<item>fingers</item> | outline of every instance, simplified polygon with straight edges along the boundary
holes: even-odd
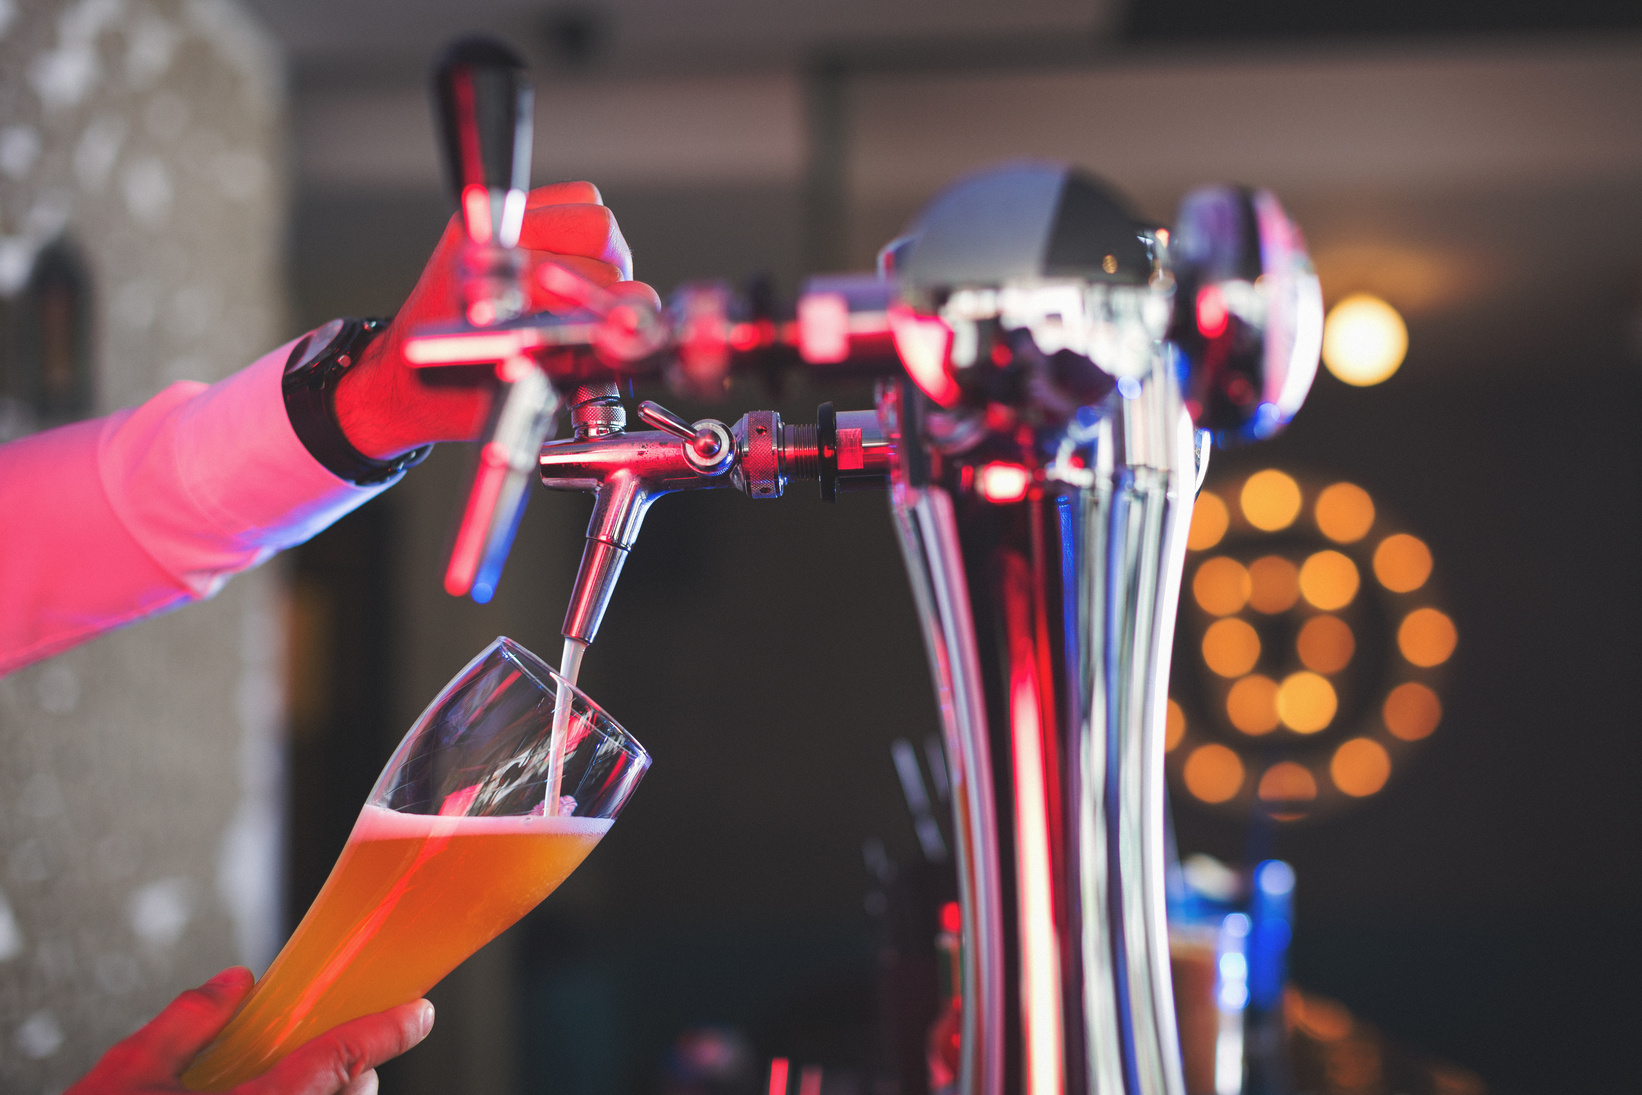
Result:
[[[216,1037],[255,982],[252,973],[243,967],[232,967],[221,972],[198,988],[184,992],[130,1039],[133,1047],[157,1062],[175,1062],[179,1069],[185,1065]]]
[[[543,257],[530,279],[531,309],[561,312],[578,307],[578,300],[564,296],[547,287],[546,271],[541,268],[549,264],[567,269],[597,286],[606,289],[614,295],[638,301],[659,309],[661,303],[657,292],[646,283],[620,280],[620,272],[611,264],[596,260],[571,256],[553,255]]]
[[[540,267],[547,263],[563,267],[601,287],[610,288],[621,280],[621,272],[611,263],[602,260],[573,255],[550,254],[539,256],[531,281],[539,287],[542,277]]]
[[[662,305],[659,296],[655,289],[647,283],[629,280],[619,282],[608,287],[612,293],[647,303],[658,308]]]
[[[433,1023],[433,1007],[424,999],[346,1023],[302,1046],[261,1077],[235,1089],[236,1095],[364,1095],[375,1090],[375,1078],[367,1078],[376,1066],[412,1048],[426,1036]]]
[[[596,259],[615,265],[624,279],[631,277],[631,253],[610,210],[598,204],[559,204],[543,206],[527,211],[521,232],[520,246],[528,249]]]
[[[596,186],[590,182],[576,181],[547,185],[533,189],[528,195],[526,209],[530,210],[546,205],[571,203],[602,204],[602,198]]]

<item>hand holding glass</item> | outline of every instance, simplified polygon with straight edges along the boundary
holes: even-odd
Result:
[[[650,763],[647,752],[597,706],[522,646],[499,637],[442,690],[402,741],[379,778],[327,882],[292,937],[219,1038],[201,1054],[183,1078],[193,1090],[223,1091],[261,1074],[302,1043],[348,1020],[415,1000],[469,956],[535,907],[583,860],[607,830]]]

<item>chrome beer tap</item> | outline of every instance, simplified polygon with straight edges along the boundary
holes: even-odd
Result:
[[[890,409],[904,449],[928,458],[900,462],[891,490],[892,509],[923,622],[952,762],[960,888],[964,909],[961,1092],[991,1095],[1183,1095],[1165,919],[1163,731],[1171,642],[1193,498],[1205,467],[1210,433],[1224,441],[1272,434],[1299,408],[1315,368],[1321,333],[1321,294],[1296,230],[1270,194],[1220,186],[1196,192],[1184,202],[1174,233],[1138,224],[1094,181],[1056,165],[1021,163],[955,184],[920,217],[896,262],[903,358],[920,392],[903,387]],[[987,223],[986,211],[1008,209],[1014,231],[1005,237]]]
[[[1312,383],[1321,342],[1322,296],[1299,232],[1269,192],[1220,185],[1189,194],[1172,229],[1137,221],[1100,183],[1062,164],[1019,161],[971,176],[946,189],[881,256],[879,274],[811,280],[790,313],[742,304],[723,286],[687,286],[665,312],[614,299],[562,268],[542,271],[579,310],[419,334],[407,353],[422,364],[553,363],[569,404],[575,437],[543,444],[534,459],[546,488],[592,492],[595,505],[566,620],[567,664],[594,639],[649,506],[664,493],[731,486],[758,500],[781,497],[794,480],[818,480],[824,498],[854,486],[885,486],[921,621],[949,759],[963,928],[961,1065],[952,1095],[1185,1095],[1174,1015],[1165,911],[1163,730],[1171,647],[1191,510],[1211,446],[1270,437],[1297,411]],[[657,372],[682,393],[719,392],[729,371],[752,364],[877,374],[876,408],[839,412],[823,403],[814,424],[786,424],[772,411],[688,422],[652,402],[637,408],[650,430],[629,433],[616,381],[622,373]]]
[[[1297,231],[1270,194],[1225,186],[1196,191],[1183,204],[1174,231],[1138,223],[1096,182],[1057,164],[1016,164],[975,176],[948,189],[885,254],[881,278],[812,282],[786,335],[801,360],[818,369],[867,360],[888,339],[905,371],[880,384],[877,411],[819,416],[814,436],[757,411],[727,429],[712,419],[687,424],[648,404],[639,414],[659,431],[546,444],[539,461],[546,486],[595,491],[597,503],[564,634],[590,642],[648,503],[665,491],[733,485],[755,498],[779,496],[789,479],[857,475],[886,485],[929,651],[950,759],[963,924],[963,1030],[959,1093],[972,1095],[1183,1095],[1165,923],[1163,737],[1169,654],[1190,513],[1213,436],[1226,443],[1272,434],[1299,408],[1316,368],[1322,297]],[[692,339],[703,341],[700,293],[692,303]]]
[[[874,411],[835,413],[829,404],[819,408],[817,424],[787,425],[775,411],[752,411],[729,427],[714,418],[688,422],[653,401],[640,403],[637,414],[655,430],[629,433],[612,383],[578,388],[571,398],[571,417],[576,426],[575,439],[543,445],[538,459],[542,482],[548,489],[593,492],[595,501],[584,550],[562,630],[565,639],[585,647],[594,640],[620,573],[650,505],[665,493],[731,487],[756,500],[780,498],[793,480],[886,479],[890,462],[889,443]]]

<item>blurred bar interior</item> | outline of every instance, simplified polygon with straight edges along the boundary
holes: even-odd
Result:
[[[1238,1091],[1216,1067],[1231,1009],[1250,1060],[1286,1036],[1295,1091],[1464,1094],[1634,1090],[1642,829],[1636,798],[1642,490],[1635,415],[1642,406],[1642,6],[1615,1],[1327,5],[1288,0],[907,0],[828,3],[245,0],[248,40],[284,58],[288,157],[260,185],[283,206],[288,313],[268,320],[268,346],[339,315],[389,315],[412,285],[449,214],[427,101],[428,58],[453,33],[487,29],[529,54],[538,78],[535,182],[589,178],[618,216],[641,278],[665,293],[685,279],[765,277],[787,297],[807,274],[864,268],[930,194],[967,170],[1017,156],[1064,158],[1108,180],[1143,215],[1167,220],[1187,188],[1220,179],[1271,187],[1306,233],[1332,314],[1326,362],[1306,408],[1274,442],[1216,455],[1194,523],[1174,659],[1168,767],[1180,871],[1170,900],[1191,1093]],[[484,1095],[923,1095],[938,1086],[951,942],[946,790],[922,640],[882,498],[857,494],[829,507],[799,489],[777,515],[720,491],[654,508],[581,681],[657,758],[623,822],[560,891],[436,990],[440,1021],[428,1044],[384,1070],[384,1091]],[[586,500],[537,491],[494,602],[481,607],[441,591],[447,536],[468,455],[446,445],[401,485],[278,563],[286,686],[284,930],[322,883],[388,750],[443,681],[498,633],[551,655],[582,545]],[[4,430],[120,406],[158,386],[120,382],[107,338],[98,403],[74,371],[76,336],[50,327],[77,292],[138,305],[88,278],[65,243],[5,300]],[[33,1060],[41,964],[0,934],[1,1037]],[[675,407],[688,417],[768,406],[806,421],[820,399],[871,400],[742,377],[721,403]],[[147,27],[237,7],[131,0],[105,26],[135,42]],[[179,865],[179,892],[182,911],[216,903],[212,868]],[[155,1001],[183,985],[180,971],[147,961],[133,973]],[[12,845],[0,888],[22,910],[32,875]],[[0,133],[0,169],[20,180],[30,164],[15,127]],[[16,743],[26,700],[17,684],[0,727]],[[52,711],[49,666],[28,687]],[[7,239],[24,231],[16,208],[0,208]]]

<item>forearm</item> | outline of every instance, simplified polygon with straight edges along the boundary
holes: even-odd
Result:
[[[175,384],[135,410],[42,433],[0,448],[0,674],[45,657],[142,616],[211,595],[231,576],[310,536],[383,489],[356,487],[330,474],[307,453],[290,428],[278,384],[288,345],[216,385]]]

